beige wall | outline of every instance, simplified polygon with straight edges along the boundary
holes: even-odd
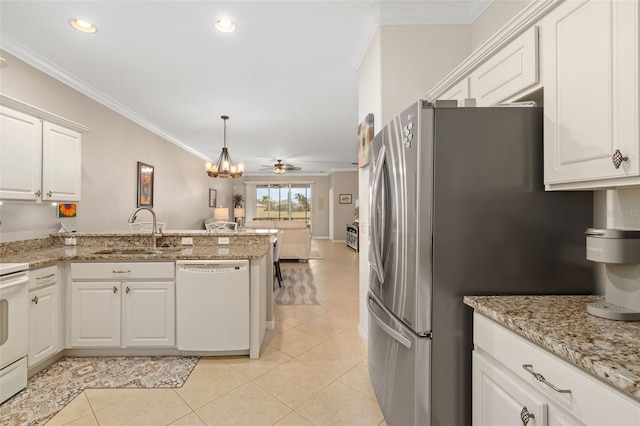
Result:
[[[153,165],[155,170],[154,207],[159,221],[167,223],[167,229],[202,229],[203,219],[211,215],[208,205],[208,189],[217,183],[205,174],[203,160],[145,129],[93,100],[3,51],[1,55],[6,60],[0,71],[0,92],[6,95],[89,127],[90,131],[82,135],[82,199],[78,204],[77,217],[60,220],[55,215],[55,208],[48,204],[4,202],[0,208],[0,240],[5,241],[42,237],[58,230],[61,220],[70,230],[85,231],[127,231],[127,218],[136,207],[136,179],[137,161]],[[147,213],[141,213],[138,220],[143,221],[151,220]]]
[[[485,42],[525,7],[533,1],[531,0],[494,0],[477,19],[472,25],[472,50],[475,50]]]
[[[469,25],[388,25],[379,27],[380,37],[381,77],[381,120],[377,122],[382,126],[387,123],[411,104],[419,99],[456,66],[471,53],[471,29]]]
[[[334,190],[332,192],[334,198],[331,203],[333,207],[333,239],[341,241],[346,240],[346,225],[354,223],[355,217],[355,205],[356,201],[359,197],[358,192],[358,171],[352,171],[350,172],[335,172],[330,175],[330,188]],[[339,200],[340,194],[351,194],[351,203],[347,204],[340,204]]]
[[[203,229],[203,220],[213,216],[209,205],[209,189],[217,190],[217,205],[233,208],[232,196],[236,193],[244,194],[244,180],[267,181],[314,181],[314,192],[312,196],[313,236],[327,238],[329,225],[328,176],[259,176],[236,179],[213,179],[205,174],[203,160],[134,123],[104,106],[3,51],[2,56],[6,61],[0,72],[0,92],[4,94],[89,127],[90,131],[82,135],[82,199],[78,204],[78,214],[76,218],[60,219],[55,217],[55,208],[48,203],[20,203],[4,202],[0,207],[0,242],[43,237],[57,231],[62,221],[68,229],[83,232],[128,231],[127,219],[136,206],[136,174],[137,160],[155,166],[154,209],[160,222],[167,222],[167,230]],[[139,221],[151,220],[144,211],[138,216]]]

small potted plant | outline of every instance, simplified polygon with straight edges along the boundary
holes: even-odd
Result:
[[[234,207],[237,208],[241,208],[244,201],[244,196],[241,194],[234,194],[233,197]]]

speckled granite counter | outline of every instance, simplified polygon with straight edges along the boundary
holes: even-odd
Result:
[[[473,308],[479,313],[497,322],[507,328],[621,390],[640,400],[640,322],[626,322],[609,320],[593,316],[587,313],[586,308],[587,303],[597,300],[599,296],[464,296],[464,303]]]
[[[166,261],[187,260],[258,259],[265,255],[272,246],[269,241],[269,234],[241,236],[237,234],[194,234],[177,233],[167,234],[158,239],[158,246],[167,245],[180,248],[180,250],[163,252],[159,254],[98,254],[97,252],[112,248],[121,249],[147,247],[149,243],[149,235],[121,233],[88,234],[67,234],[77,238],[78,246],[63,246],[57,236],[42,239],[28,240],[2,244],[0,252],[0,261],[4,263],[28,263],[30,268],[37,268],[63,261]],[[194,246],[180,246],[181,236],[193,236]],[[218,236],[230,237],[230,245],[216,245]]]

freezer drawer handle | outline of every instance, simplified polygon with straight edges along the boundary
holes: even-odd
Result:
[[[560,389],[551,383],[546,380],[544,376],[534,371],[531,364],[524,364],[526,365],[522,365],[523,369],[532,374],[536,380],[545,384],[555,391],[561,393],[571,393],[571,390],[564,390]]]
[[[523,425],[525,426],[527,425],[529,420],[532,419],[536,418],[535,417],[532,413],[528,412],[528,410],[526,406],[524,407],[523,407],[520,413],[520,417]]]
[[[382,329],[391,337],[399,343],[406,347],[406,348],[410,349],[412,345],[412,342],[404,336],[398,332],[394,330],[386,324],[373,312],[372,303],[372,299],[368,299],[368,309],[371,316]]]

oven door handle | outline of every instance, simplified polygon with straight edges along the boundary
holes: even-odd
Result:
[[[24,276],[8,279],[5,281],[0,281],[0,290],[4,290],[13,287],[28,283],[29,279],[27,275]]]

